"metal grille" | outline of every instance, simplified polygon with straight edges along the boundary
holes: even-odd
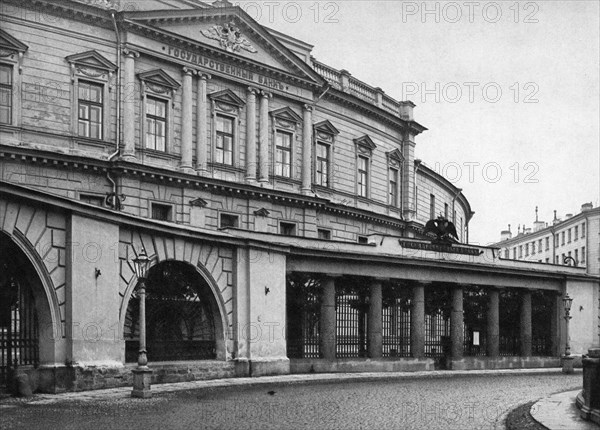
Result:
[[[450,321],[440,309],[436,313],[425,315],[425,356],[436,358],[444,357],[448,352],[450,337]]]
[[[348,284],[336,289],[336,325],[337,339],[336,356],[339,358],[346,358],[367,357],[367,311],[368,307],[367,292],[356,285]]]
[[[288,276],[287,289],[287,353],[289,358],[320,358],[320,344],[319,340],[320,322],[319,324],[321,299],[320,290],[320,281],[312,277],[292,274]]]
[[[163,263],[151,269],[147,283],[146,314],[147,346],[148,358],[153,361],[216,359],[215,321],[209,301],[212,294],[195,270],[186,264],[172,261]],[[137,360],[139,345],[139,301],[135,293],[130,299],[127,312],[125,329],[126,349],[126,361],[133,362]]]
[[[31,290],[27,284],[23,284],[10,279],[6,284],[0,287],[0,384],[5,384],[11,370],[23,365],[37,365],[39,361],[39,352],[38,343],[39,333],[37,313],[34,306],[34,299]]]
[[[463,325],[464,343],[463,354],[467,356],[485,356],[487,353],[486,345],[487,317],[487,307],[488,297],[487,293],[484,289],[477,287],[464,288],[463,295],[463,305],[464,327]]]
[[[499,345],[499,352],[500,356],[516,356],[520,355],[520,296],[519,292],[510,290],[505,290],[500,293],[500,300],[499,304],[500,312],[499,330],[500,328]]]
[[[382,313],[383,333],[383,357],[406,357],[410,356],[410,326],[411,314],[410,310],[412,290],[404,288],[400,285],[395,285],[385,285],[383,291],[383,309]]]

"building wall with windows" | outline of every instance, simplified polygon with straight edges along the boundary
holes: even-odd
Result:
[[[502,232],[503,240],[493,245],[501,248],[501,254],[502,258],[529,261],[536,261],[542,263],[561,265],[575,265],[586,268],[588,273],[594,275],[600,274],[600,207],[593,207],[593,203],[587,203],[582,205],[580,213],[574,215],[568,214],[562,219],[554,219],[551,225],[539,221],[535,223],[533,229],[524,227],[514,238],[509,230]]]
[[[360,359],[350,368],[370,370],[430,370],[443,365],[456,369],[485,367],[554,366],[565,338],[557,297],[575,287],[581,300],[598,300],[597,280],[582,269],[500,260],[492,249],[468,246],[468,223],[474,213],[462,191],[414,157],[419,135],[427,129],[415,120],[413,102],[393,100],[382,90],[311,58],[311,45],[261,26],[239,8],[224,0],[209,4],[193,0],[158,2],[5,0],[0,9],[0,254],[0,311],[13,316],[0,320],[2,340],[18,333],[19,353],[12,346],[0,359],[0,386],[18,358],[38,390],[55,392],[129,384],[140,340],[139,302],[134,260],[144,250],[152,260],[147,279],[148,355],[152,361],[183,359],[178,365],[153,363],[154,383],[186,379],[340,370],[338,358]],[[463,295],[491,301],[523,323],[519,333],[490,313],[487,352],[470,341],[476,323],[462,318]],[[456,223],[458,243],[447,243],[423,232],[426,222],[441,215]],[[573,339],[576,354],[597,343],[597,332],[586,332]],[[333,336],[336,319],[353,346],[336,357],[336,349],[348,347]],[[544,305],[553,309],[543,315],[545,331],[531,329],[531,319]],[[319,293],[311,296],[293,286],[296,275],[308,280],[299,287],[319,285]],[[22,307],[30,316],[28,330],[15,330]],[[582,327],[598,315],[595,308],[577,316]],[[390,326],[391,315],[404,315],[402,330]],[[393,333],[395,345],[386,337],[385,353],[391,364],[383,360],[383,333]],[[439,331],[425,331],[425,321],[440,321]],[[413,317],[407,319],[407,297],[415,304]],[[295,341],[306,342],[306,350],[296,348]]]

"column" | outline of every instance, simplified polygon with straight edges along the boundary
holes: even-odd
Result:
[[[192,69],[185,67],[183,68],[182,103],[182,125],[181,160],[180,169],[189,172],[192,170],[192,128],[193,122],[192,118],[193,102],[193,95],[192,84],[193,76],[196,72]]]
[[[122,158],[127,161],[132,161],[136,159],[135,148],[135,108],[137,95],[135,89],[136,89],[135,74],[135,58],[139,57],[139,53],[126,49],[123,50],[124,64],[122,89],[123,111],[122,117],[123,129],[123,138],[124,148]]]
[[[521,356],[526,357],[530,357],[532,354],[532,332],[531,309],[531,292],[528,290],[524,290],[521,297],[520,327]]]
[[[452,302],[450,327],[451,345],[451,358],[455,360],[461,359],[463,355],[464,343],[463,320],[463,288],[460,286],[456,286],[452,288]]]
[[[420,358],[424,357],[425,329],[425,297],[424,284],[416,283],[412,289],[412,302],[410,327],[411,331],[411,355],[415,358]]]
[[[323,279],[322,284],[323,293],[322,297],[320,317],[320,338],[321,354],[322,358],[330,360],[335,360],[336,356],[336,322],[335,299],[335,279],[332,277],[327,277]]]
[[[268,161],[269,150],[268,146],[269,140],[269,121],[268,114],[270,93],[265,92],[263,91],[261,95],[260,106],[260,121],[259,136],[260,152],[259,156],[260,160],[260,175],[259,182],[268,182],[269,178],[269,165]]]
[[[370,296],[368,312],[368,343],[368,356],[371,358],[382,358],[382,280],[374,280],[370,286]]]
[[[207,161],[208,163],[208,143],[207,145],[208,138],[207,115],[208,115],[207,96],[207,81],[211,76],[200,72],[197,87],[197,92],[198,96],[197,103],[197,127],[196,150],[197,163],[196,168],[200,175],[206,175],[208,171]]]
[[[302,194],[306,195],[311,193],[312,175],[312,110],[312,106],[304,105],[303,116],[303,137],[302,160]]]
[[[256,181],[257,177],[256,139],[256,97],[257,89],[249,87],[247,92],[246,117],[246,181],[252,182]]]
[[[560,342],[561,338],[560,333],[560,324],[563,319],[561,318],[560,311],[562,307],[562,302],[561,297],[556,291],[552,298],[551,319],[550,335],[551,345],[551,355],[555,357],[561,356],[563,352],[560,347]]]
[[[499,290],[491,287],[488,291],[487,329],[487,355],[492,358],[497,358],[499,355]]]

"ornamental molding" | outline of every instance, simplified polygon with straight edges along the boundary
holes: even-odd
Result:
[[[233,91],[229,89],[225,89],[214,93],[209,94],[208,97],[214,102],[222,109],[232,111],[231,106],[234,106],[236,108],[241,108],[246,104],[245,101],[238,96]],[[223,105],[227,106],[227,109],[223,108]]]
[[[377,147],[375,143],[373,141],[368,135],[365,135],[361,137],[353,140],[357,148],[360,152],[367,153],[371,153]]]
[[[12,36],[4,30],[0,29],[0,48],[1,52],[12,51],[23,53],[28,50],[28,46],[23,43],[16,38]]]
[[[229,22],[222,25],[215,25],[209,29],[200,31],[202,35],[210,39],[218,41],[220,46],[228,52],[233,53],[238,53],[244,50],[253,53],[257,53],[258,51],[242,33],[238,26],[233,22]]]
[[[207,206],[208,204],[209,203],[205,200],[201,198],[197,198],[195,199],[190,201],[189,204],[193,207],[198,207],[203,208]]]
[[[270,112],[270,115],[277,120],[289,124],[298,124],[302,122],[302,118],[297,114],[289,107],[284,107]]]
[[[262,209],[255,210],[254,213],[256,216],[265,217],[269,216],[270,214],[270,212],[265,208],[260,208]]]
[[[399,167],[405,162],[405,159],[401,152],[397,149],[395,149],[395,150],[387,152],[386,155],[387,156],[388,164],[392,166]]]
[[[331,139],[332,141],[332,137],[339,134],[339,130],[328,120],[325,120],[318,123],[314,124],[314,128],[318,133],[328,135]]]

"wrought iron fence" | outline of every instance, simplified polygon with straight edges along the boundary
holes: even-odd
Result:
[[[339,289],[336,293],[336,332],[337,336],[336,355],[338,358],[367,357],[367,311],[368,305],[366,291],[355,290],[350,287]]]
[[[400,284],[385,284],[383,290],[382,330],[383,352],[383,357],[406,357],[410,356],[410,338],[411,302],[412,290]]]
[[[427,314],[425,317],[425,356],[435,358],[440,358],[445,356],[449,353],[450,339],[450,322],[448,317],[440,310],[439,310],[432,314]]]
[[[286,293],[287,297],[287,353],[289,358],[320,358],[320,307],[321,303],[320,280],[315,277],[292,274],[288,276]]]

